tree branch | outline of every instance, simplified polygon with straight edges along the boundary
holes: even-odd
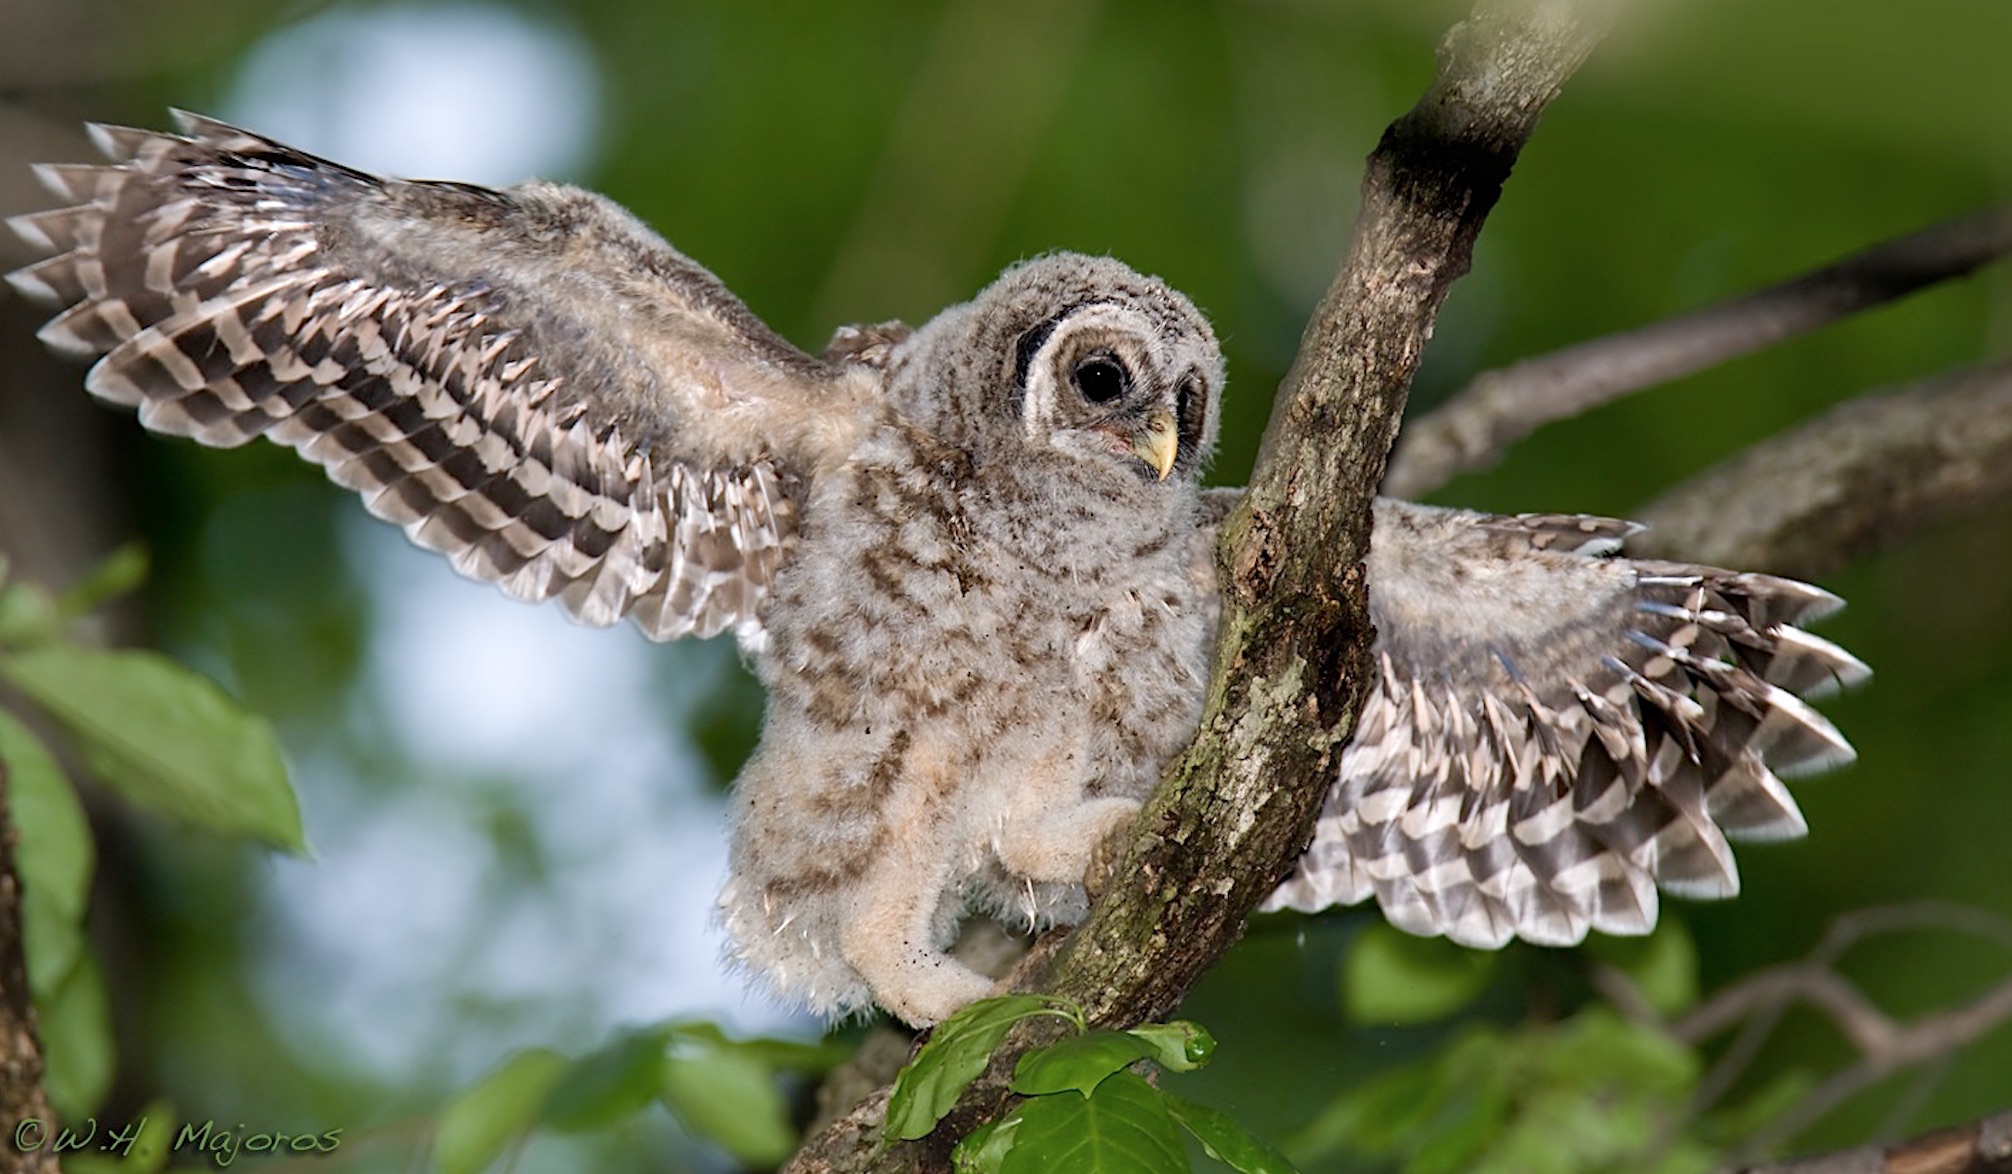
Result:
[[[2012,362],[2002,362],[1854,399],[1792,430],[1753,447],[1662,495],[1637,515],[1653,528],[1630,542],[1630,551],[1813,578],[1943,516],[2012,494]]]
[[[1607,402],[1712,367],[1948,279],[1966,275],[2012,250],[2012,207],[2001,207],[1950,221],[1869,248],[1787,282],[1638,329],[1595,339],[1481,374],[1439,408],[1408,425],[1392,458],[1385,491],[1399,497],[1423,496],[1459,474],[1491,466],[1517,442],[1548,423],[1575,416]]]
[[[14,863],[17,834],[8,806],[8,765],[0,760],[0,1152],[9,1155],[0,1165],[23,1174],[56,1174],[57,1164],[52,1152],[44,1147],[21,1153],[15,1142],[17,1128],[24,1120],[37,1119],[48,1125],[54,1120],[43,1085],[43,1058],[36,1032],[36,1019],[28,984],[22,933],[22,891]]]
[[[1361,561],[1367,550],[1370,507],[1419,357],[1450,286],[1469,266],[1473,242],[1541,113],[1598,41],[1612,6],[1605,0],[1483,0],[1441,43],[1439,76],[1417,106],[1391,126],[1368,161],[1351,252],[1314,316],[1273,407],[1252,487],[1226,523],[1217,555],[1224,603],[1215,667],[1199,732],[1144,812],[1116,884],[1058,949],[1033,954],[1016,983],[1077,999],[1099,1025],[1126,1025],[1166,1015],[1241,933],[1246,916],[1301,854],[1369,684],[1370,629]],[[1045,1038],[1038,1029],[1021,1032],[933,1138],[876,1154],[859,1146],[876,1138],[885,1094],[876,1095],[812,1142],[789,1167],[801,1171],[941,1169],[953,1141],[1009,1103],[1004,1081],[1018,1051]]]
[[[1869,1145],[1814,1157],[1742,1167],[1732,1174],[2012,1174],[2012,1111],[2006,1111],[1960,1127],[1933,1133],[1892,1145]]]

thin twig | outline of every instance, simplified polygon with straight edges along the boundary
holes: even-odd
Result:
[[[1862,909],[1836,917],[1808,957],[1790,966],[1754,974],[1723,989],[1667,1027],[1674,1036],[1688,1043],[1698,1043],[1737,1022],[1741,1030],[1703,1079],[1691,1102],[1693,1116],[1718,1102],[1743,1075],[1794,1001],[1804,996],[1840,1020],[1840,1028],[1854,1038],[1891,1037],[1899,1031],[1888,1021],[1874,1025],[1864,1018],[1865,1001],[1854,987],[1846,993],[1831,987],[1810,995],[1815,988],[1795,976],[1831,971],[1853,946],[1873,936],[1939,929],[1957,932],[2012,949],[2012,919],[1967,905],[1941,901],[1914,901]],[[1786,981],[1773,981],[1780,975],[1790,976]]]
[[[1927,1016],[1906,1027],[1894,1027],[1871,1048],[1857,1040],[1865,1054],[1856,1063],[1831,1076],[1746,1141],[1746,1149],[1764,1153],[1795,1136],[1854,1095],[1906,1067],[1949,1054],[1973,1042],[2012,1019],[2012,981],[2006,981],[1966,1007],[1950,1012]]]
[[[1868,938],[1906,932],[1948,930],[2012,949],[2012,918],[1970,905],[1940,900],[1922,900],[1869,907],[1836,916],[1810,959],[1835,963],[1853,946]]]
[[[1446,403],[1407,426],[1392,460],[1384,491],[1403,498],[1426,495],[1458,474],[1493,465],[1514,444],[1546,424],[1571,417],[1630,394],[1698,372],[1940,282],[1968,274],[2012,250],[2012,208],[1998,208],[1956,219],[1877,245],[1782,284],[1634,330],[1598,338],[1479,375]]]
[[[1737,1024],[1741,1028],[1733,1044],[1701,1083],[1690,1108],[1693,1116],[1716,1102],[1744,1071],[1791,1004],[1802,1001],[1826,1013],[1860,1053],[1859,1060],[1829,1077],[1743,1144],[1747,1152],[1765,1152],[1790,1139],[1855,1094],[1906,1067],[1946,1058],[2012,1019],[2012,979],[2008,979],[1961,1008],[1902,1023],[1889,1016],[1833,969],[1852,947],[1872,936],[1932,929],[1951,930],[2012,948],[2012,920],[1986,911],[1945,902],[1925,901],[1872,908],[1837,917],[1808,957],[1797,963],[1763,970],[1724,988],[1704,1003],[1666,1026],[1675,1039],[1693,1046]]]
[[[1824,966],[1804,964],[1766,969],[1734,983],[1671,1026],[1671,1033],[1683,1043],[1695,1045],[1743,1021],[1760,1009],[1782,1006],[1800,1000],[1826,1012],[1844,1035],[1864,1054],[1883,1054],[1892,1048],[1900,1032],[1896,1025],[1852,984]]]

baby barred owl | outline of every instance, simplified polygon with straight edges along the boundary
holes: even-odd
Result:
[[[1056,253],[1014,266],[975,298],[912,330],[897,324],[842,330],[821,356],[795,350],[714,278],[602,197],[536,181],[507,191],[372,177],[205,118],[179,116],[184,136],[92,127],[112,166],[44,166],[40,175],[69,206],[11,221],[48,258],[10,276],[19,291],[65,307],[40,336],[57,349],[98,358],[86,386],[156,430],[228,447],[262,435],[294,448],[463,573],[601,626],[629,618],[655,640],[733,630],[769,690],[760,746],[736,783],[730,875],[719,902],[733,960],[777,994],[828,1014],[880,1005],[912,1024],[937,1021],[993,985],[943,952],[961,917],[977,909],[1036,926],[1081,918],[1087,869],[1109,835],[1125,826],[1197,723],[1216,609],[1210,548],[1232,493],[1198,488],[1216,433],[1223,364],[1209,325],[1183,295],[1110,259]],[[1806,826],[1776,773],[1830,766],[1852,753],[1835,729],[1797,697],[1865,676],[1857,659],[1793,626],[1837,606],[1822,590],[1764,575],[1617,558],[1628,524],[1574,516],[1491,516],[1380,500],[1368,568],[1380,676],[1304,861],[1269,903],[1309,910],[1375,898],[1399,927],[1484,947],[1650,930],[1661,887],[1688,896],[1729,896],[1739,885],[1727,838],[1793,837]]]

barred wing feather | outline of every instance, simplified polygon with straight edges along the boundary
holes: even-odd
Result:
[[[460,571],[529,601],[556,597],[582,622],[609,625],[627,616],[658,640],[735,628],[758,637],[758,606],[793,537],[796,501],[818,469],[841,458],[876,401],[878,379],[860,365],[814,360],[774,335],[717,281],[610,202],[579,190],[536,182],[501,192],[460,184],[379,179],[209,119],[178,114],[183,136],[98,126],[91,133],[111,166],[42,166],[44,184],[72,206],[12,219],[16,233],[51,256],[9,276],[21,292],[65,307],[41,332],[54,348],[98,358],[86,384],[99,398],[136,407],[146,427],[226,447],[263,435],[295,448],[421,544],[447,554]]]
[[[1399,928],[1487,948],[1518,938],[1544,944],[1576,944],[1589,931],[1644,934],[1656,924],[1659,888],[1692,897],[1730,897],[1740,885],[1728,838],[1768,839],[1801,835],[1806,824],[1779,776],[1819,770],[1851,758],[1850,746],[1801,696],[1863,680],[1867,668],[1843,650],[1794,626],[1835,609],[1836,597],[1797,581],[1682,564],[1607,558],[1636,527],[1607,519],[1542,515],[1500,517],[1379,500],[1368,567],[1379,676],[1304,859],[1265,907],[1313,910],[1375,898]]]

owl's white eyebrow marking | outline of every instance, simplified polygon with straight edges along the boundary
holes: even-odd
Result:
[[[1050,320],[1047,333],[1028,359],[1024,378],[1022,416],[1026,437],[1037,439],[1041,425],[1053,417],[1057,406],[1058,389],[1054,361],[1055,353],[1080,329],[1100,327],[1116,332],[1150,337],[1154,327],[1149,318],[1132,306],[1107,301],[1085,303],[1069,308]]]

